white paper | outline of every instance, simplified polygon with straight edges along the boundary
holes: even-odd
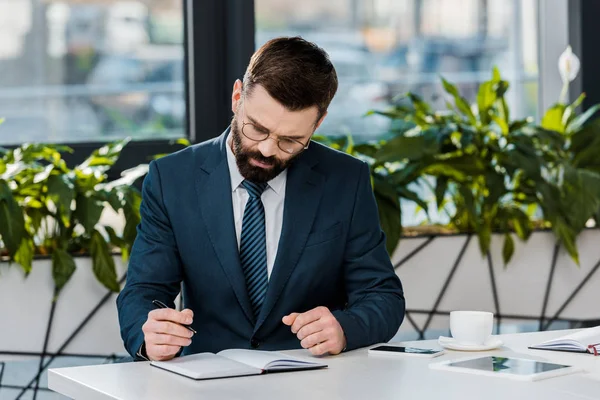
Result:
[[[277,352],[241,349],[230,349],[219,352],[218,354],[233,360],[264,370],[313,368],[318,367],[325,367],[326,364],[309,360],[302,359]]]
[[[167,361],[151,361],[152,365],[175,373],[195,379],[208,379],[213,378],[260,374],[262,370],[212,353],[201,353],[192,355],[180,357]]]

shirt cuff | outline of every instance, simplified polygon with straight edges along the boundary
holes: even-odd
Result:
[[[137,361],[150,361],[146,353],[145,344],[145,342],[142,342],[142,343],[135,355]]]

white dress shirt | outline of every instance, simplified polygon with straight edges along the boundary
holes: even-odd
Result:
[[[280,238],[282,228],[285,194],[287,175],[287,170],[285,170],[267,183],[268,185],[261,197],[265,212],[266,245],[267,257],[267,265],[268,277],[270,278],[274,264]],[[245,188],[241,185],[244,179],[240,173],[236,163],[235,156],[231,148],[231,133],[227,139],[226,151],[231,183],[234,221],[237,241],[239,251],[244,210],[249,196]]]

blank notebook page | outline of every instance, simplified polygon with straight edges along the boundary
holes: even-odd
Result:
[[[158,361],[151,362],[152,365],[164,369],[195,379],[204,379],[233,376],[261,374],[261,370],[211,353],[201,353],[199,354],[191,355],[162,362]]]

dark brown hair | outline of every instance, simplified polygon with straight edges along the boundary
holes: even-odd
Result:
[[[290,111],[299,111],[316,105],[319,113],[317,121],[324,115],[337,90],[338,84],[336,71],[327,54],[323,49],[316,45],[299,37],[282,37],[270,40],[254,53],[244,75],[244,91],[249,96],[255,84],[263,86],[270,95]]]

